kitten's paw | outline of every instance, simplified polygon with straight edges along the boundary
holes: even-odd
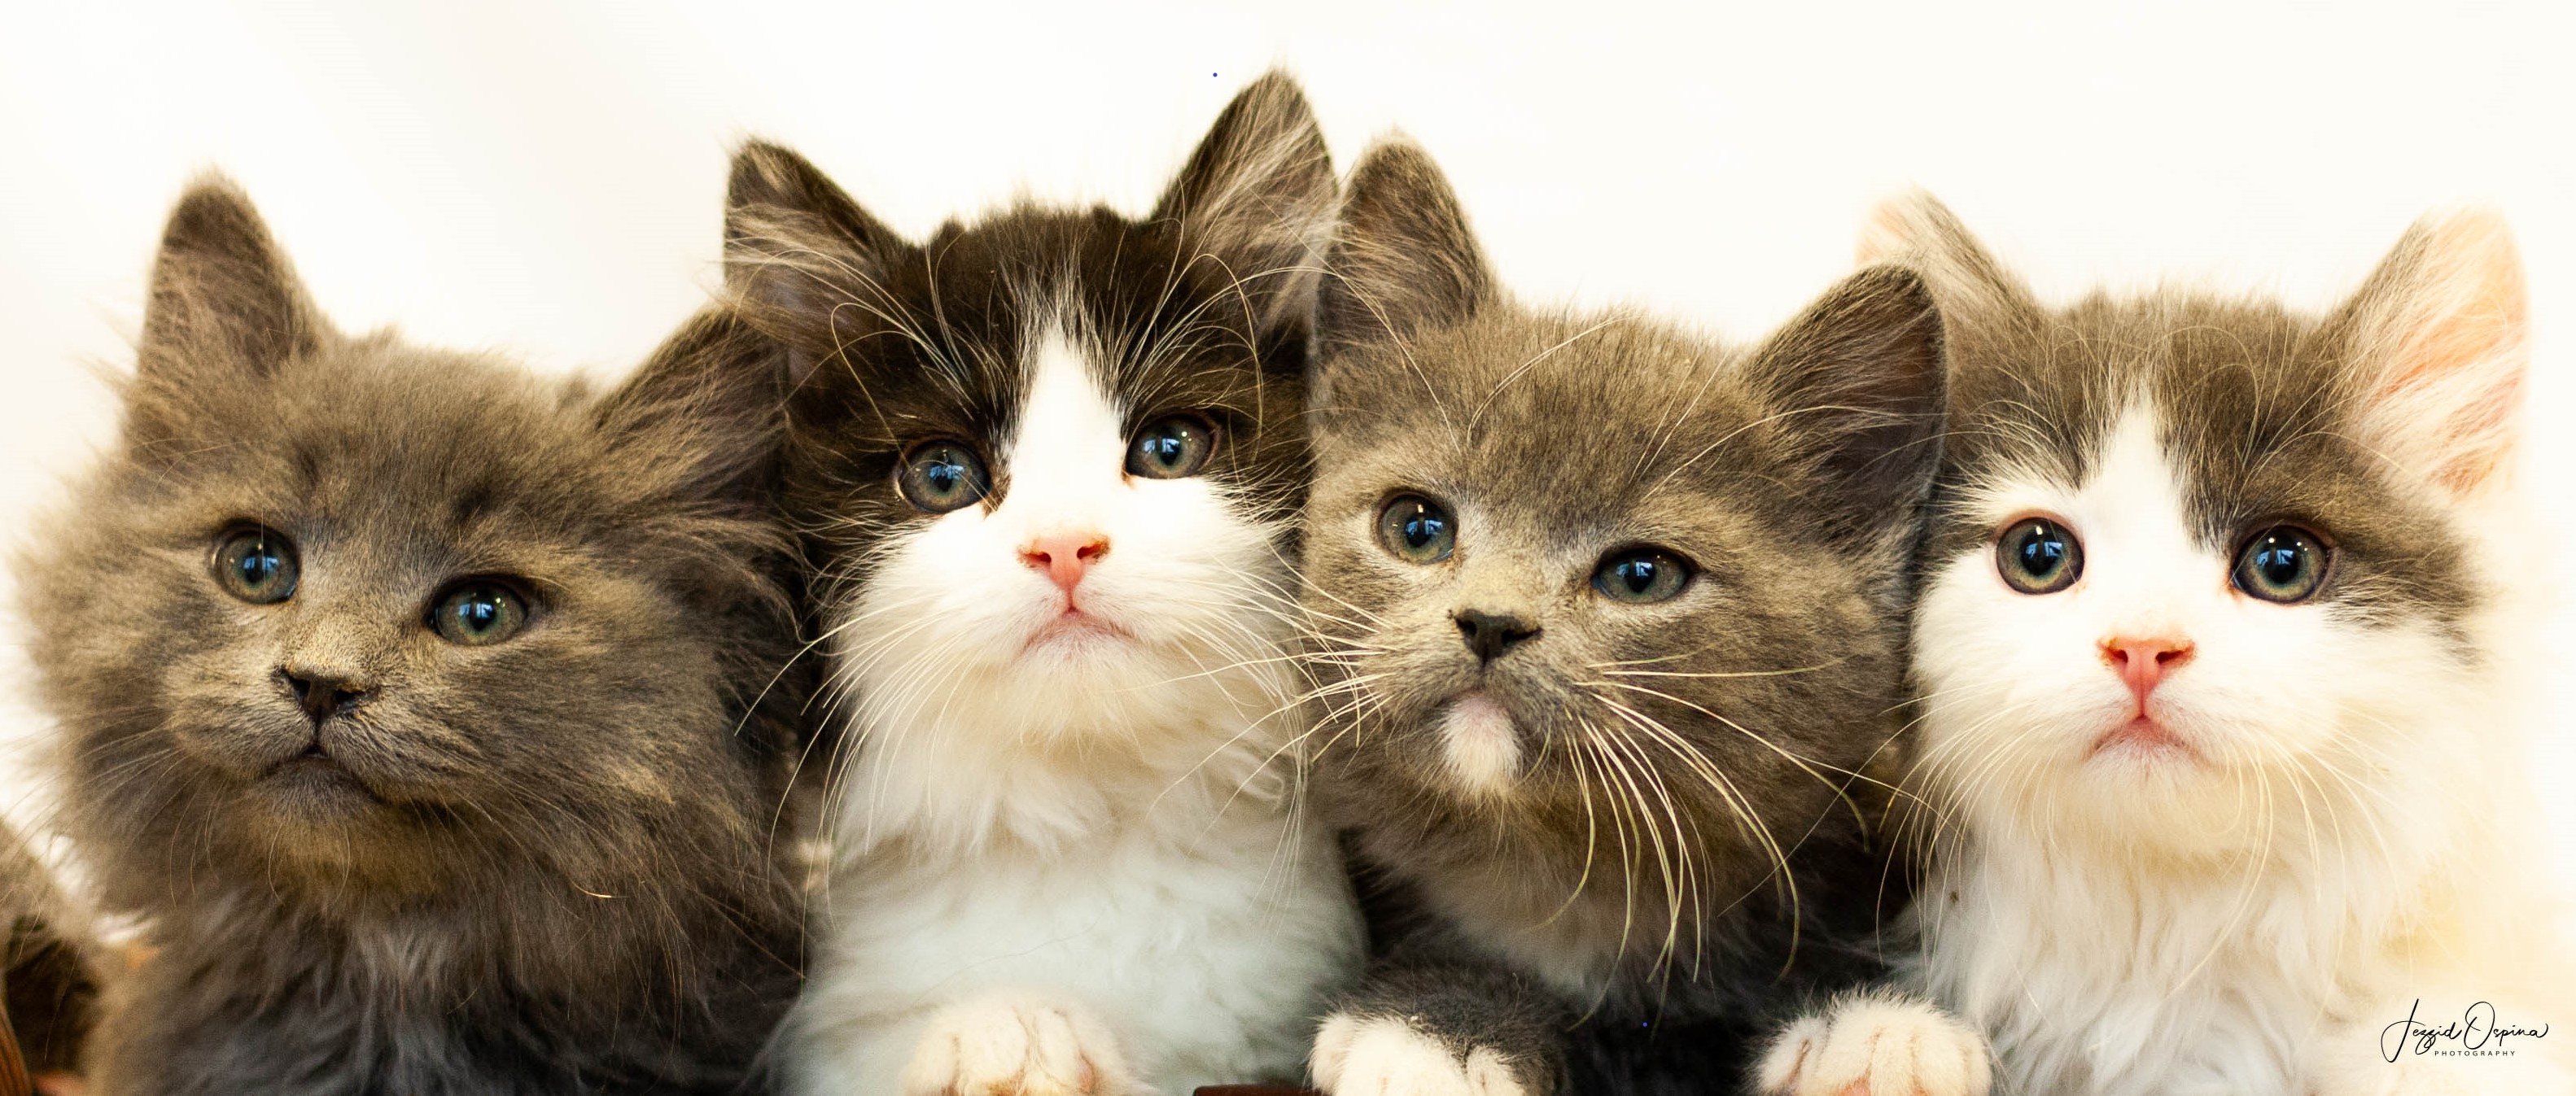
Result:
[[[933,1016],[900,1080],[902,1096],[1124,1096],[1138,1088],[1110,1032],[1078,1008],[1014,995],[950,1006]]]
[[[1990,1048],[1984,1037],[1961,1021],[1928,1003],[1881,995],[1854,995],[1839,998],[1822,1014],[1803,1017],[1779,1034],[1765,1053],[1757,1074],[1758,1091],[1765,1096],[1986,1096],[1991,1086]]]
[[[1396,1018],[1335,1014],[1324,1023],[1316,1039],[1310,1064],[1316,1087],[1330,1096],[1542,1096],[1523,1084],[1508,1055],[1489,1046],[1455,1047]]]

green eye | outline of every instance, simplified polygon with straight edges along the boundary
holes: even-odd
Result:
[[[2046,518],[2028,518],[2007,527],[1997,541],[1996,556],[1999,573],[2006,583],[2018,592],[2033,595],[2049,594],[2068,588],[2082,575],[2083,553],[2080,541],[2069,530]]]
[[[215,580],[231,595],[254,604],[270,604],[285,601],[294,594],[299,576],[299,566],[292,541],[282,535],[265,529],[235,530],[219,542],[212,564]]]
[[[524,629],[529,617],[527,602],[520,594],[499,582],[488,580],[471,580],[453,587],[434,603],[430,624],[443,639],[462,646],[484,646],[504,641]]]
[[[916,446],[905,456],[897,477],[899,492],[916,508],[928,513],[947,513],[975,503],[989,493],[990,483],[985,468],[972,449],[956,441],[933,441]]]
[[[1605,557],[1593,575],[1593,584],[1599,592],[1615,601],[1639,604],[1663,601],[1678,595],[1689,583],[1693,572],[1690,564],[1673,554],[1657,548],[1646,547],[1621,550]]]
[[[1430,564],[1446,559],[1453,551],[1456,537],[1455,520],[1449,510],[1438,503],[1418,495],[1402,495],[1390,501],[1381,512],[1378,523],[1378,536],[1382,546],[1397,558],[1416,564]]]
[[[1132,440],[1126,466],[1128,474],[1157,479],[1172,479],[1188,477],[1201,471],[1214,452],[1216,432],[1210,421],[1194,413],[1166,416],[1146,425]]]
[[[2232,581],[2238,589],[2254,597],[2285,604],[2302,602],[2314,596],[2324,582],[2330,552],[2314,535],[2293,526],[2277,526],[2259,532],[2240,549],[2233,572]]]

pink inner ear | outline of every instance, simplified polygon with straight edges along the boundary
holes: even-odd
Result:
[[[2455,407],[2441,427],[2444,433],[2442,448],[2448,455],[2433,472],[2436,481],[2455,493],[2466,493],[2487,480],[2513,450],[2511,435],[2514,413],[2522,400],[2524,370],[2500,370],[2485,387]],[[2419,375],[2458,366],[2426,366],[2413,371]],[[2485,354],[2507,352],[2504,346],[2491,343],[2484,348]],[[2402,379],[2391,386],[2403,386]]]
[[[2522,346],[2528,322],[2528,302],[2518,255],[2502,220],[2487,214],[2468,214],[2425,229],[2413,283],[2387,314],[2382,343],[2396,349],[2375,394],[2394,431],[2427,439],[2436,462],[2433,478],[2454,493],[2465,493],[2487,480],[2513,449],[2513,415],[2521,403],[2526,371]]]
[[[1855,243],[1855,266],[1868,266],[1896,259],[1911,251],[1920,243],[1913,213],[1915,206],[1928,199],[1917,195],[1889,199],[1880,203],[1871,211]]]

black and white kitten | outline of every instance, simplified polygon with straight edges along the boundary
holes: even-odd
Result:
[[[791,1088],[806,1093],[1186,1093],[1197,1085],[1295,1076],[1322,999],[1357,969],[1360,927],[1337,850],[1294,811],[1291,531],[1308,469],[1301,422],[1314,262],[1336,196],[1324,144],[1300,91],[1276,74],[1240,93],[1148,217],[1020,205],[915,243],[898,238],[793,152],[755,143],[736,161],[727,274],[756,321],[791,347],[787,508],[818,568],[815,613],[829,657],[834,721],[848,737],[835,764],[830,887],[815,901],[820,959],[787,1041]]]
[[[770,839],[792,759],[796,693],[779,675],[794,642],[788,542],[770,515],[777,390],[774,346],[720,313],[693,319],[626,385],[603,395],[539,378],[509,363],[337,332],[312,305],[248,201],[227,183],[204,181],[181,199],[162,238],[120,438],[55,522],[31,524],[20,595],[43,700],[61,725],[67,825],[105,911],[140,918],[149,962],[116,978],[87,1063],[95,1092],[121,1094],[728,1093],[754,1081],[753,1062],[798,985],[797,895]]]
[[[1413,145],[1375,147],[1350,181],[1320,300],[1304,586],[1315,631],[1317,793],[1349,836],[1374,931],[1371,974],[1324,1023],[1311,1060],[1314,1080],[1332,1094],[1700,1093],[1737,1088],[1768,1030],[1803,1001],[1880,977],[1876,930],[1902,904],[1904,881],[1872,834],[1886,812],[1902,689],[1906,562],[1937,458],[1943,378],[1939,315],[1912,273],[1881,267],[1851,277],[1758,347],[1722,348],[1625,312],[1587,315],[1520,306],[1496,286],[1447,182]],[[1980,1091],[1984,1064],[1974,1036],[1921,1007],[1893,1007],[1916,1040],[1899,1068],[1935,1093]]]

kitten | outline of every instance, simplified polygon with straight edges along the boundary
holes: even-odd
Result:
[[[1320,299],[1313,423],[1318,473],[1306,517],[1305,598],[1317,629],[1317,792],[1348,832],[1372,912],[1374,969],[1322,1026],[1311,1067],[1327,1093],[1711,1092],[1740,1085],[1762,1031],[1804,997],[1880,977],[1875,930],[1902,900],[1902,877],[1874,842],[1899,727],[1905,564],[1937,457],[1942,367],[1938,313],[1914,275],[1889,267],[1851,277],[1758,347],[1719,348],[1628,313],[1586,315],[1520,306],[1496,286],[1445,178],[1423,152],[1396,141],[1372,149],[1350,180]],[[1959,1093],[1982,1063],[1975,1037],[1921,1006],[1893,1006],[1921,1060],[1890,1064],[1878,1080]]]
[[[1915,638],[1924,738],[1920,776],[1939,813],[1936,866],[1922,910],[1930,988],[1992,1034],[2014,1091],[2101,1094],[2566,1092],[2565,1039],[2504,1038],[2512,1057],[2426,1055],[2402,1040],[2406,1018],[2441,1028],[2484,999],[2501,1022],[2536,1028],[2570,1021],[2536,859],[2516,835],[2540,828],[2526,797],[2511,667],[2523,643],[2511,623],[2528,564],[2502,505],[2526,371],[2524,283],[2507,228],[2488,213],[2428,218],[2413,228],[2356,294],[2322,317],[2261,301],[2170,291],[2045,307],[1928,197],[1884,208],[1863,257],[1905,257],[1929,275],[1951,325],[1951,441],[1927,544]]]
[[[90,1063],[100,1093],[401,1093],[732,1092],[750,1081],[752,1060],[796,989],[798,931],[793,888],[771,854],[797,699],[779,676],[794,637],[785,537],[766,516],[777,401],[775,349],[720,313],[692,320],[625,386],[598,398],[496,361],[336,333],[308,300],[247,199],[214,179],[182,198],[161,242],[120,440],[56,521],[33,526],[22,593],[42,695],[65,734],[67,822],[108,910],[142,916],[152,960],[118,983]]]
[[[1293,787],[1288,552],[1307,467],[1299,415],[1313,285],[1310,253],[1328,223],[1335,189],[1320,132],[1294,83],[1273,73],[1238,95],[1147,219],[1021,205],[913,244],[897,238],[794,153],[755,143],[736,161],[727,279],[792,355],[787,510],[806,536],[843,747],[829,830],[836,864],[817,906],[819,962],[790,1039],[791,1088],[808,1093],[1186,1093],[1196,1085],[1295,1076],[1313,1014],[1358,962],[1359,922],[1339,858],[1323,831],[1299,824]]]

